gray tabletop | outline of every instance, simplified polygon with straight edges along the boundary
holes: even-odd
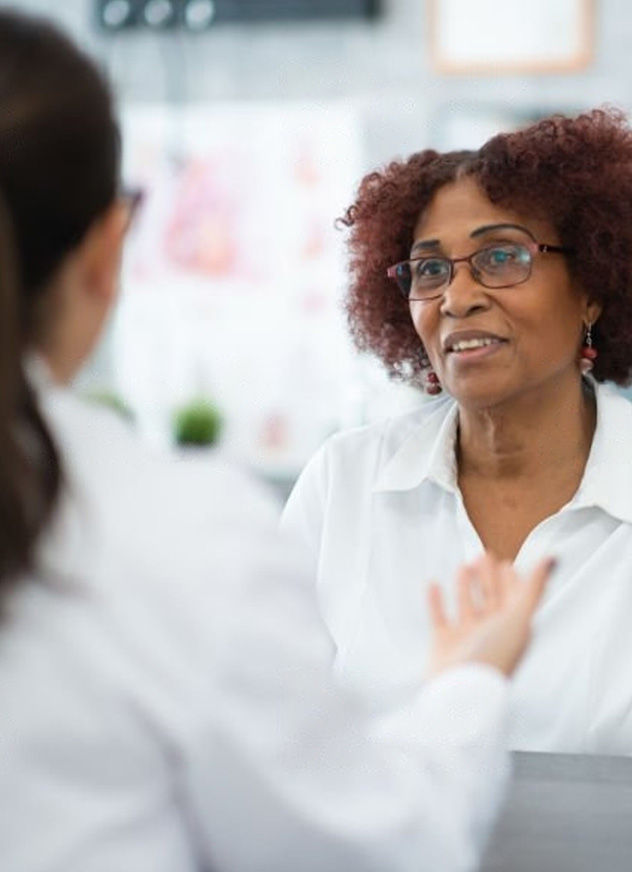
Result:
[[[609,872],[632,872],[632,758],[579,755],[516,753],[514,757],[515,771],[506,807],[493,835],[481,868],[485,872]]]

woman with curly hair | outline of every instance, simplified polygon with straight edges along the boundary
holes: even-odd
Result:
[[[487,550],[524,571],[545,554],[555,553],[559,565],[538,618],[536,639],[513,688],[512,745],[519,749],[632,753],[632,635],[629,620],[632,602],[632,405],[603,382],[627,383],[632,372],[632,133],[621,113],[605,108],[574,117],[552,116],[516,132],[495,136],[478,150],[447,153],[426,150],[367,175],[342,221],[350,230],[350,284],[346,311],[357,348],[378,355],[392,377],[442,394],[412,413],[332,437],[307,465],[286,507],[283,524],[309,549],[318,579],[319,600],[336,646],[335,669],[341,681],[356,688],[378,707],[415,693],[428,640],[428,616],[422,589],[430,579],[449,579],[460,564]]]

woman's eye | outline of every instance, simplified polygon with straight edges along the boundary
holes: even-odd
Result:
[[[513,260],[517,259],[515,250],[506,248],[496,248],[489,251],[489,259],[491,263],[501,265],[512,261]]]
[[[446,274],[446,262],[441,259],[425,259],[417,263],[416,270],[416,274],[417,278],[433,278],[440,277]]]
[[[479,253],[478,259],[480,267],[491,269],[501,269],[510,266],[528,263],[529,259],[529,251],[522,246],[518,245],[504,245],[502,246],[492,247],[485,249]]]

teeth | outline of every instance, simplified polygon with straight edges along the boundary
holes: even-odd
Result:
[[[487,346],[498,343],[497,339],[488,338],[475,339],[463,340],[453,344],[451,350],[455,352],[473,349]]]

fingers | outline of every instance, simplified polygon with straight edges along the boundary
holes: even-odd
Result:
[[[543,595],[552,572],[557,564],[555,558],[547,558],[539,562],[527,580],[524,587],[524,596],[530,612],[534,611],[539,603]]]
[[[485,595],[489,610],[498,610],[506,604],[509,598],[518,597],[528,602],[529,609],[534,610],[542,597],[552,571],[557,563],[554,558],[546,558],[540,561],[527,580],[523,580],[510,561],[497,559],[491,552],[486,552],[475,565],[479,575],[481,587]]]
[[[494,555],[489,552],[485,552],[475,565],[484,602],[485,609],[488,611],[495,611],[501,606],[504,598],[502,584],[502,570],[504,566]]]
[[[510,560],[501,560],[490,552],[485,552],[476,562],[469,566],[462,567],[457,576],[458,603],[460,616],[472,619],[501,610],[512,601],[521,600],[531,613],[535,610],[543,595],[556,562],[554,558],[546,558],[539,562],[529,577],[524,581]]]
[[[501,564],[493,555],[485,553],[473,563],[460,568],[457,573],[457,605],[459,620],[467,622],[479,619],[501,607],[504,598],[501,586]]]
[[[499,563],[499,607],[505,605],[511,596],[522,590],[522,582],[512,563],[506,560]]]
[[[458,570],[457,575],[457,611],[458,617],[461,622],[470,622],[476,619],[479,611],[480,603],[480,589],[478,585],[477,569],[475,565],[465,565]]]
[[[434,582],[429,585],[427,592],[427,599],[431,622],[434,629],[444,628],[448,623],[442,593],[440,587]]]
[[[435,674],[459,663],[480,662],[489,664],[508,676],[513,673],[529,642],[532,617],[546,589],[555,561],[551,559],[541,561],[527,578],[521,577],[509,561],[502,561],[490,554],[484,554],[473,564],[459,569],[456,581],[457,609],[454,618],[447,615],[441,589],[434,583],[428,588],[427,597],[433,632],[433,642],[430,674]]]
[[[472,564],[463,566],[457,571],[456,586],[456,621],[460,624],[469,624],[510,607],[512,603],[520,609],[525,607],[529,617],[534,611],[541,599],[556,561],[550,557],[541,561],[526,581],[521,578],[511,562],[500,560],[490,553],[485,553]],[[432,624],[436,628],[443,628],[454,622],[447,615],[443,595],[439,586],[432,582],[427,589],[427,601]]]

